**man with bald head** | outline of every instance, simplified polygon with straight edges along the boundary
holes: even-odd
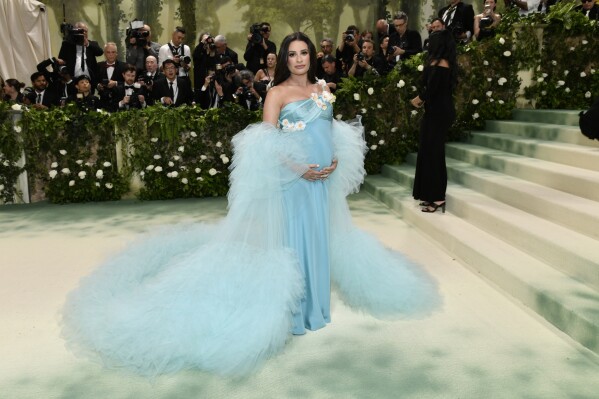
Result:
[[[86,24],[82,22],[77,22],[74,26],[74,31],[67,35],[61,46],[58,57],[59,59],[63,60],[70,75],[74,78],[83,75],[89,76],[92,84],[92,90],[98,82],[97,71],[98,67],[96,58],[102,55],[103,51],[97,42],[88,39],[88,28]]]

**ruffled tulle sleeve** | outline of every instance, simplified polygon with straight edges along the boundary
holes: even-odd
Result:
[[[332,136],[334,151],[334,156],[338,161],[338,165],[336,169],[330,176],[330,186],[332,191],[340,193],[345,196],[353,193],[358,192],[366,174],[364,167],[364,158],[367,148],[364,138],[364,129],[359,119],[349,122],[337,121],[333,121],[332,128]]]

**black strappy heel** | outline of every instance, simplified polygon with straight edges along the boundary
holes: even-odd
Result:
[[[428,204],[428,206],[427,206],[421,210],[422,212],[429,213],[433,213],[437,211],[437,209],[441,208],[443,214],[444,212],[445,214],[446,202],[445,200],[443,203],[439,204],[433,202]]]

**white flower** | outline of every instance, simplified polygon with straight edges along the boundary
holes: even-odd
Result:
[[[594,69],[590,69],[591,74],[595,74],[596,70]]]
[[[397,127],[393,127],[391,130],[392,133],[394,133],[399,129]]]
[[[178,176],[178,172],[177,171],[173,171],[172,170],[171,175],[173,178]]]
[[[172,174],[173,173],[169,172],[165,175],[169,178],[173,177],[172,176]]]
[[[20,111],[22,110],[22,106],[19,104],[15,104],[11,106],[11,109],[16,111]]]
[[[169,161],[168,164],[169,167],[173,167],[174,165],[175,164],[171,161]]]
[[[178,149],[179,152],[184,152],[184,146],[179,146]]]
[[[553,66],[557,65],[557,61],[556,60],[553,60],[551,61],[552,65],[555,65]]]
[[[62,149],[58,151],[60,152],[59,153],[62,155],[66,155],[67,153],[67,151],[63,149]]]
[[[196,180],[199,181],[203,181],[204,180],[203,177],[197,177]]]
[[[342,118],[342,114],[337,114],[335,118],[338,120],[341,120]]]
[[[157,143],[158,139],[157,137],[154,137],[150,139],[150,141],[155,143],[156,141]]]
[[[371,95],[374,93],[374,89],[371,87],[369,87],[367,91],[368,94]]]
[[[503,37],[500,37],[498,41],[499,41],[499,43],[503,45],[503,43],[504,45],[506,41],[505,40]]]
[[[565,85],[565,81],[561,80],[560,79],[557,83],[557,87],[559,87]]]
[[[200,160],[202,160],[202,161],[207,159],[207,156],[205,155],[200,155]]]
[[[377,103],[377,109],[382,109],[382,105],[379,103]]]
[[[161,156],[158,154],[157,154],[152,157],[156,160],[161,159]]]
[[[397,84],[397,87],[400,88],[404,87],[405,86],[405,82],[404,80],[400,80]]]
[[[544,90],[542,92],[541,90],[541,95],[544,96],[548,93]]]
[[[306,126],[304,121],[297,121],[295,125],[295,129],[293,130],[304,130]]]
[[[411,86],[411,90],[413,91],[417,91],[417,87],[415,86]]]
[[[145,172],[143,171],[142,170],[139,174],[141,178],[142,176],[142,179],[145,175]]]
[[[491,103],[495,101],[492,97],[491,99],[490,97],[489,102],[491,102]]]
[[[479,104],[479,100],[477,99],[473,99],[472,102],[473,105],[475,105]]]
[[[538,79],[537,77],[537,82],[540,83],[544,81],[544,78],[543,77],[539,77]]]
[[[21,126],[14,126],[14,130],[16,133],[20,133],[22,130]]]
[[[181,182],[186,185],[187,183],[188,185],[188,180],[187,178],[183,178],[182,177]]]
[[[106,183],[105,186],[106,188],[111,189],[113,188],[113,184],[111,183]]]
[[[424,70],[424,66],[422,64],[418,66],[417,69],[418,71],[422,72]]]
[[[370,133],[371,136],[375,137],[377,136],[377,132],[374,130],[373,129]]]
[[[584,71],[580,73],[580,77],[586,77],[587,76],[585,72]]]
[[[148,165],[146,168],[146,170],[150,171],[150,170],[154,169],[154,165],[150,164],[152,165]]]
[[[362,114],[366,113],[368,111],[364,108],[362,108],[361,111]]]
[[[503,77],[502,77],[498,80],[498,84],[501,86],[507,82],[507,79]]]
[[[498,100],[499,105],[500,104],[504,104],[504,101],[502,100]]]
[[[216,169],[212,168],[211,168],[208,173],[212,176],[216,175],[217,173]]]
[[[475,113],[472,115],[473,119],[478,119],[479,118],[479,114],[477,113]]]
[[[511,51],[507,50],[509,51],[506,51],[502,54],[506,57],[510,57],[511,55]]]
[[[382,145],[386,142],[384,140],[380,140],[378,144],[381,145]]]
[[[92,163],[90,162],[86,162],[85,164],[86,166],[91,167],[92,165]],[[79,161],[77,162],[80,166],[82,162],[83,161],[79,162]]]
[[[214,145],[219,148],[222,147],[222,143],[219,141]]]
[[[99,169],[96,173],[96,177],[99,179],[102,179],[104,174],[103,175],[103,170]]]
[[[549,75],[546,73],[544,73],[542,74],[543,78],[545,78]]]
[[[70,180],[72,181],[69,181],[69,186],[71,187],[75,185],[75,181],[74,180]]]
[[[571,51],[575,51],[575,47],[573,46],[572,46],[568,49]]]
[[[416,116],[418,113],[418,111],[416,110],[412,110],[411,113],[412,116]]]
[[[98,187],[100,187],[100,183],[99,182],[95,182],[95,186]]]
[[[488,97],[491,97],[493,93],[492,91],[487,91],[486,94]]]
[[[187,168],[185,165],[181,165],[183,166],[180,166],[180,170],[184,171],[188,169]]]
[[[193,131],[191,133],[190,131],[190,136],[195,138],[196,136],[197,138],[197,133]]]
[[[81,179],[84,179],[85,178],[87,173],[85,171],[81,171],[78,173],[78,177]]]
[[[588,44],[588,41],[585,39],[583,39],[581,43],[584,45]]]
[[[68,168],[63,168],[61,171],[62,173],[66,175],[70,174],[70,169]]]
[[[161,166],[156,166],[154,169],[155,172],[162,172],[162,170],[163,170]]]
[[[57,170],[51,170],[49,173],[50,178],[54,179],[58,173]]]
[[[490,78],[487,78],[487,81],[490,82],[492,81],[492,78],[488,77]]]
[[[83,161],[82,160],[78,160],[75,162],[79,165],[82,165],[83,163]],[[88,165],[86,166],[90,166],[92,165]]]
[[[317,84],[321,86],[325,86],[326,85],[326,81],[323,79],[317,79]]]
[[[229,158],[225,156],[225,157],[222,158],[223,165],[224,164],[228,164],[230,160],[229,159]]]
[[[372,150],[376,150],[377,149],[377,145],[375,144],[373,145],[371,145],[370,148]]]
[[[569,70],[564,70],[564,76],[567,76],[569,74]]]
[[[591,98],[592,93],[589,91],[588,90],[585,94],[585,98]]]
[[[173,159],[176,161],[180,160],[180,156],[179,155],[175,155],[174,157],[173,155]]]
[[[107,161],[106,160],[103,164],[104,167],[110,167],[111,165],[111,163]]]
[[[0,184],[0,191],[1,193],[4,189],[4,185],[2,184]]]
[[[201,171],[201,169],[199,168],[195,168],[195,173],[200,173]]]
[[[360,94],[358,93],[354,93],[353,96],[354,100],[356,101],[360,101]]]
[[[570,92],[570,88],[566,87],[565,90],[566,93],[569,93]]]
[[[483,63],[483,65],[488,66],[489,64],[490,63],[486,60],[484,60]]]
[[[53,162],[51,165],[51,168],[56,168],[58,167],[58,163],[57,162]]]

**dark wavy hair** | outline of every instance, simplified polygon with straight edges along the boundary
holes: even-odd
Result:
[[[457,84],[457,53],[455,40],[450,30],[433,31],[429,36],[428,49],[425,66],[429,67],[433,61],[438,61],[442,59],[447,60],[450,69],[452,88],[455,88]]]
[[[310,61],[308,72],[308,80],[312,83],[316,83],[316,48],[308,36],[301,32],[295,32],[285,37],[282,42],[280,47],[280,51],[277,58],[277,62],[275,70],[275,74],[272,85],[275,86],[285,81],[290,77],[291,73],[288,66],[288,56],[290,43],[294,41],[304,41],[308,46]]]

